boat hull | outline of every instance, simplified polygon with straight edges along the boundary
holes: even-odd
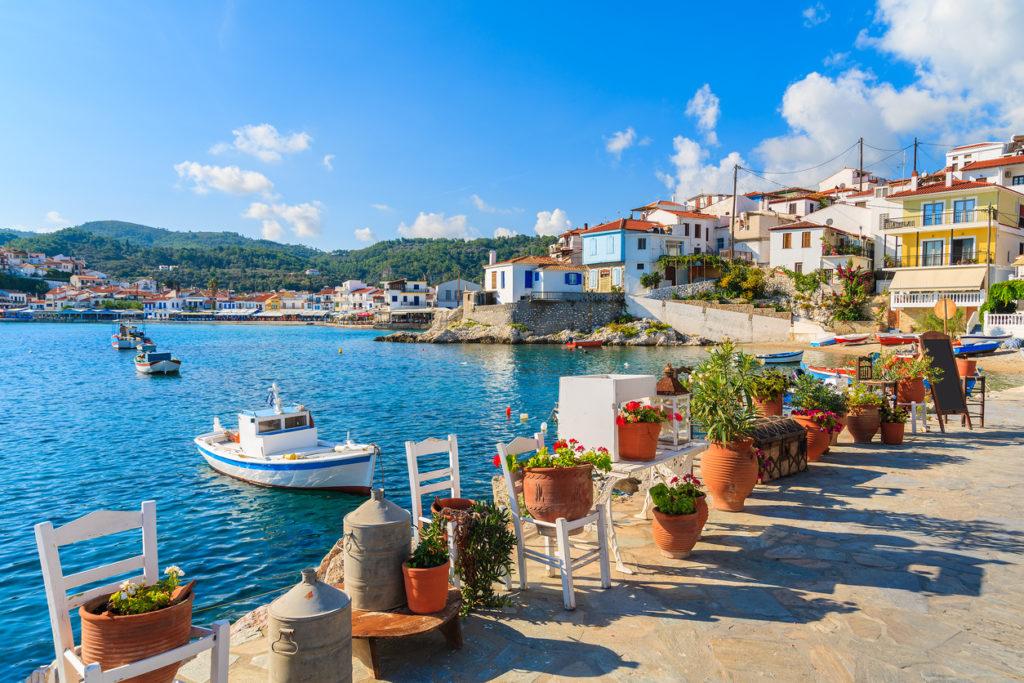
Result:
[[[887,346],[907,344],[916,343],[919,339],[918,335],[902,334],[894,334],[878,333],[874,336],[880,345]]]
[[[869,334],[856,334],[852,335],[837,336],[834,341],[839,344],[856,344],[865,342],[869,338]]]
[[[810,346],[815,347],[819,347],[831,345],[836,343],[835,337],[827,337],[825,338],[818,339],[810,342]]]
[[[135,350],[137,345],[141,343],[142,339],[132,338],[121,338],[116,335],[112,337],[111,343],[113,348],[120,350]]]
[[[312,458],[287,461],[277,458],[267,460],[237,456],[217,449],[215,444],[203,443],[200,437],[195,440],[198,451],[210,467],[219,472],[237,479],[261,486],[298,489],[334,490],[352,493],[368,494],[371,486],[376,456],[374,451],[341,456],[326,461]]]
[[[963,344],[954,348],[954,355],[962,357],[980,355],[989,353],[993,353],[1002,345],[1002,341],[994,341],[992,342],[969,344]]]
[[[593,348],[602,346],[603,342],[599,340],[595,341],[590,341],[570,342],[566,343],[566,347],[570,349],[581,348]]]
[[[152,362],[134,361],[135,365],[136,371],[145,374],[175,374],[179,372],[182,361],[175,359],[159,361]]]
[[[803,351],[797,351],[788,353],[768,354],[757,355],[757,358],[765,364],[795,364],[801,362],[803,357]]]
[[[1011,334],[994,335],[972,334],[960,335],[959,339],[961,343],[970,345],[994,342],[1002,342],[1012,338]]]

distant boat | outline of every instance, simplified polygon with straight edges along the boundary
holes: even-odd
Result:
[[[565,347],[569,349],[602,347],[603,342],[602,340],[571,340],[565,343]]]
[[[823,380],[837,381],[841,376],[847,379],[851,379],[855,377],[855,371],[851,368],[832,368],[817,366],[805,366],[804,371],[809,374]]]
[[[803,356],[803,350],[798,351],[770,354],[760,354],[755,356],[765,364],[790,364],[801,363]]]
[[[855,334],[837,335],[835,338],[835,342],[839,344],[856,344],[865,342],[869,338],[870,334],[865,333],[861,334]]]
[[[954,353],[958,356],[971,356],[992,353],[1002,345],[1002,341],[989,342],[972,344],[961,344],[954,347]]]
[[[815,347],[820,347],[835,344],[837,339],[833,336],[828,337],[824,337],[810,342],[810,346]]]
[[[152,351],[139,353],[134,359],[134,364],[137,371],[144,374],[175,374],[179,372],[181,364],[180,360],[172,357],[171,352],[159,352]]]
[[[379,450],[374,444],[356,444],[350,440],[340,443],[320,440],[310,411],[301,405],[283,406],[275,383],[268,394],[269,409],[238,412],[238,431],[227,431],[222,428],[218,419],[214,418],[214,430],[193,439],[200,454],[214,470],[232,477],[263,486],[303,489],[325,489],[367,494],[372,484],[374,467]]]
[[[136,346],[136,349],[141,352],[152,352],[157,350],[156,344],[151,341],[147,339],[146,341]]]
[[[134,350],[139,343],[151,342],[138,327],[124,323],[120,323],[117,327],[115,334],[112,335],[111,340],[112,348],[120,350]]]
[[[993,342],[997,341],[1004,342],[1012,338],[1012,334],[1005,334],[996,335],[974,334],[966,334],[960,335],[959,340],[962,344],[973,344]]]
[[[876,333],[875,337],[880,345],[887,346],[914,343],[919,340],[919,336],[915,334],[895,333],[887,333]]]

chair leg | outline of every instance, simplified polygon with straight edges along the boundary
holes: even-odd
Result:
[[[221,619],[213,624],[215,643],[211,655],[210,683],[228,683],[229,658],[230,652],[230,621]]]
[[[574,594],[571,553],[571,547],[569,541],[567,522],[563,516],[556,520],[558,550],[561,564],[563,596],[564,605],[567,610],[574,610],[576,606]]]
[[[608,529],[605,522],[606,516],[605,504],[598,504],[597,509],[598,515],[597,534],[601,583],[602,587],[607,589],[611,586],[610,573],[610,567],[608,547]]]
[[[550,535],[543,535],[544,549],[545,556],[554,557],[555,555],[552,550],[552,541]],[[552,577],[556,575],[556,569],[550,566],[546,566],[546,573],[548,577]],[[560,539],[556,542],[558,546],[562,546],[562,542]]]

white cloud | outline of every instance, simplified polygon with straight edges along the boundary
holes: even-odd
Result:
[[[513,230],[503,227],[499,227],[494,230],[493,236],[496,238],[505,238],[517,236],[519,233]]]
[[[564,210],[557,208],[553,211],[542,211],[537,213],[537,220],[534,229],[538,235],[547,236],[557,236],[571,228],[572,224]]]
[[[221,167],[201,164],[196,162],[185,161],[173,166],[180,178],[192,181],[193,185],[192,189],[199,194],[207,194],[211,188],[231,194],[242,195],[260,193],[267,197],[271,196],[274,185],[267,177],[258,172],[242,170],[236,166]]]
[[[253,202],[242,216],[247,218],[262,219],[264,235],[269,231],[275,233],[280,237],[283,231],[277,220],[282,220],[290,224],[292,230],[296,236],[309,238],[316,237],[320,234],[322,223],[321,219],[322,205],[318,200],[313,202],[295,205],[279,204],[268,204],[260,202]]]
[[[833,52],[823,60],[824,66],[829,67],[835,66],[837,67],[842,65],[846,62],[850,55],[850,52]]]
[[[732,194],[733,165],[743,166],[747,164],[738,152],[732,152],[719,160],[717,164],[708,161],[710,153],[694,140],[677,135],[673,141],[674,155],[670,158],[675,168],[674,174],[656,172],[657,177],[672,191],[675,201],[681,202],[701,193],[722,192]],[[744,190],[749,181],[745,180],[740,185],[740,191]]]
[[[635,130],[631,127],[627,127],[627,130],[614,132],[611,136],[605,139],[606,142],[605,147],[606,151],[616,157],[616,159],[621,159],[622,152],[636,144],[637,136]],[[645,138],[640,144],[645,144],[649,143],[649,138]]]
[[[463,215],[455,215],[449,218],[445,218],[444,213],[428,213],[420,212],[411,227],[403,221],[397,228],[399,234],[404,237],[411,238],[443,238],[470,239],[475,232],[467,223],[467,217]]]
[[[685,113],[695,119],[699,130],[704,134],[706,143],[713,146],[718,146],[717,134],[715,130],[720,113],[720,100],[711,90],[709,84],[704,84],[687,103]]]
[[[521,208],[500,209],[489,204],[476,194],[472,194],[471,199],[475,207],[480,211],[485,213],[500,214],[511,214],[521,212]]]
[[[394,212],[393,208],[385,204],[374,203],[370,206],[382,212]]]
[[[277,241],[281,239],[286,232],[277,220],[267,219],[262,222],[261,234],[263,238],[272,241]]]
[[[56,226],[68,226],[71,222],[61,216],[58,211],[48,211],[45,217],[46,222]]]
[[[356,239],[362,242],[369,243],[377,242],[377,238],[371,228],[367,227],[360,229],[356,229],[354,232]]]
[[[323,157],[322,164],[328,171],[333,171],[333,166],[332,161],[336,156],[333,154],[328,154]]]
[[[804,19],[803,24],[806,28],[811,28],[825,22],[830,18],[830,14],[819,1],[813,5],[803,10],[802,15]]]
[[[265,162],[273,162],[282,160],[282,154],[290,154],[308,150],[313,137],[304,132],[287,135],[281,135],[273,125],[264,123],[259,125],[247,125],[231,132],[236,136],[232,143],[221,142],[216,144],[210,149],[210,153],[219,154],[233,149],[256,157]]]

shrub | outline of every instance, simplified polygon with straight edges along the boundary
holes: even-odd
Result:
[[[845,397],[823,382],[810,374],[803,374],[797,378],[792,399],[793,407],[806,411],[823,411],[837,413],[843,412],[846,407]]]
[[[456,542],[460,549],[454,569],[461,582],[462,607],[460,612],[464,617],[478,607],[491,608],[511,604],[509,599],[495,594],[493,586],[512,572],[512,552],[516,545],[516,537],[511,528],[511,517],[508,511],[486,502],[476,502],[470,510],[457,514]]]
[[[645,288],[652,289],[657,287],[661,281],[662,277],[660,273],[656,272],[650,272],[641,276],[640,281],[641,286]]]
[[[518,323],[512,323],[508,326],[519,331],[525,334],[529,332],[529,329],[525,325]]]
[[[724,444],[742,439],[750,433],[754,422],[759,416],[752,402],[753,382],[758,363],[754,357],[738,350],[733,342],[727,340],[710,351],[708,358],[699,365],[692,375],[691,416],[705,431],[709,441]]]
[[[440,514],[435,516],[429,524],[423,528],[419,536],[419,541],[410,558],[406,563],[410,569],[426,569],[440,566],[449,561],[449,553],[445,537],[446,518]]]
[[[735,262],[720,279],[717,284],[718,291],[727,296],[738,298],[742,297],[747,299],[762,298],[765,288],[765,280],[764,273],[756,267],[751,267]]]

